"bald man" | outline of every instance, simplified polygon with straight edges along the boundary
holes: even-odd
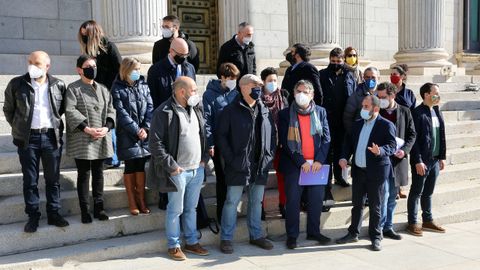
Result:
[[[205,164],[209,158],[205,132],[202,108],[198,105],[200,100],[197,87],[193,79],[181,75],[172,85],[174,94],[163,103],[154,112],[150,130],[149,148],[151,153],[151,159],[149,169],[149,179],[155,179],[155,183],[160,192],[168,193],[168,201],[165,222],[166,233],[168,246],[168,255],[175,260],[185,260],[186,258],[180,246],[180,238],[181,234],[180,221],[181,216],[183,228],[183,235],[186,242],[184,250],[190,253],[202,256],[208,255],[208,251],[203,248],[198,242],[196,220],[196,209],[204,176]]]
[[[154,107],[154,109],[161,105],[164,102],[172,95],[172,86],[174,82],[178,77],[183,76],[189,77],[195,80],[196,78],[195,70],[192,64],[189,63],[187,59],[189,55],[189,50],[187,42],[181,38],[174,38],[171,43],[168,55],[164,58],[150,67],[148,74],[148,83],[150,90]]]
[[[50,59],[47,53],[42,51],[36,51],[31,53],[28,59],[28,72],[21,76],[13,78],[9,83],[5,91],[5,98],[3,110],[7,121],[11,126],[13,142],[18,148],[18,153],[23,175],[23,192],[25,204],[25,211],[28,215],[28,221],[24,228],[24,232],[33,233],[38,229],[40,215],[38,184],[40,159],[42,161],[46,186],[47,210],[48,224],[61,227],[70,225],[58,212],[60,208],[60,186],[59,182],[60,164],[63,143],[62,138],[64,125],[61,117],[65,110],[64,98],[66,87],[64,82],[48,74],[50,67]]]

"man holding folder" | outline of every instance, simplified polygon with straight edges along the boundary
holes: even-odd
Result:
[[[326,160],[330,143],[330,134],[325,109],[315,104],[313,100],[314,96],[314,87],[309,81],[301,80],[294,86],[294,96],[295,100],[290,107],[283,110],[279,113],[279,142],[282,149],[279,167],[281,171],[285,175],[286,207],[286,216],[287,248],[292,249],[297,247],[297,238],[299,234],[299,224],[300,204],[302,193],[305,188],[308,199],[307,211],[308,215],[307,224],[307,240],[316,240],[322,245],[330,242],[330,238],[320,234],[320,219],[323,203],[324,191],[328,174],[322,167]],[[301,177],[308,177],[311,181],[300,181]],[[322,184],[322,174],[324,175]]]
[[[351,224],[346,235],[336,241],[339,244],[357,242],[360,231],[362,220],[363,208],[366,194],[368,196],[369,208],[369,234],[372,244],[373,251],[381,251],[381,245],[382,233],[380,224],[381,204],[383,198],[385,181],[393,174],[390,158],[396,151],[395,126],[389,121],[379,115],[380,107],[380,100],[375,96],[371,95],[365,97],[362,103],[362,109],[360,113],[362,119],[355,122],[352,127],[352,131],[350,137],[346,137],[342,157],[338,163],[344,170],[347,166],[347,161],[353,153],[352,166],[352,202],[353,206],[352,211]]]

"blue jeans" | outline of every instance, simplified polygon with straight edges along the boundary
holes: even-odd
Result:
[[[178,175],[170,177],[177,187],[177,192],[168,192],[168,202],[166,212],[166,233],[168,245],[168,248],[173,248],[180,247],[180,237],[181,233],[180,224],[180,215],[185,240],[188,245],[198,244],[196,220],[196,209],[204,177],[204,167],[201,166],[197,169],[185,171]]]
[[[382,204],[381,221],[381,226],[383,229],[383,231],[388,231],[393,229],[393,217],[397,203],[396,200],[397,189],[395,185],[395,178],[391,177],[385,181],[384,192],[384,198]]]
[[[419,199],[421,204],[422,214],[422,218],[423,222],[429,222],[433,221],[431,210],[432,204],[432,196],[439,173],[439,164],[438,160],[434,160],[426,163],[427,168],[424,176],[417,175],[415,166],[412,166],[411,170],[412,174],[412,182],[408,198],[407,206],[408,210],[408,224],[417,224],[417,214],[419,206]]]
[[[23,192],[25,204],[25,212],[31,217],[40,216],[39,205],[39,194],[38,189],[39,169],[40,161],[42,161],[44,171],[44,175],[46,187],[46,196],[47,202],[46,207],[48,215],[58,212],[60,208],[60,186],[59,182],[60,172],[60,163],[62,151],[62,147],[57,147],[56,137],[53,129],[47,133],[39,134],[31,134],[29,140],[29,145],[25,148],[18,148],[18,153],[23,175]]]
[[[109,158],[105,159],[105,164],[111,165],[115,166],[120,164],[120,162],[117,155],[117,145],[116,141],[117,141],[116,133],[115,129],[111,129],[112,140],[113,154],[111,158]]]
[[[252,183],[247,186],[248,199],[247,218],[247,223],[249,231],[249,235],[251,240],[262,238],[263,236],[261,218],[261,210],[265,186]],[[221,230],[221,240],[233,240],[234,233],[236,228],[237,218],[237,208],[242,196],[244,186],[227,186],[227,197],[222,211]]]

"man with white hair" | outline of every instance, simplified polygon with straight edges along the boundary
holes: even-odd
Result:
[[[61,227],[70,225],[58,212],[60,208],[60,186],[59,182],[60,164],[63,143],[62,138],[64,126],[61,117],[65,110],[64,98],[66,90],[65,83],[49,74],[50,64],[50,59],[47,53],[43,51],[36,51],[31,53],[28,59],[28,73],[12,79],[5,90],[5,98],[3,110],[7,121],[12,129],[13,143],[17,146],[23,177],[23,192],[25,204],[25,211],[29,217],[28,221],[24,228],[25,232],[32,233],[37,230],[40,218],[38,185],[40,160],[42,161],[46,186],[47,210],[48,224]]]
[[[273,249],[273,245],[263,235],[261,223],[261,211],[265,185],[268,178],[268,172],[272,165],[276,143],[276,133],[271,113],[260,100],[262,82],[260,78],[250,73],[242,77],[239,82],[241,95],[224,109],[219,117],[216,133],[216,143],[222,150],[222,157],[225,163],[225,180],[227,187],[227,194],[222,213],[221,228],[221,239],[220,248],[223,253],[233,253],[232,242],[236,226],[237,216],[237,207],[241,199],[244,187],[247,186],[248,202],[247,220],[251,244],[267,250]]]
[[[246,22],[241,22],[238,27],[238,33],[235,35],[228,41],[223,44],[220,49],[217,65],[217,76],[220,78],[218,71],[221,65],[222,64],[227,62],[232,63],[240,70],[240,78],[246,74],[256,74],[256,57],[254,49],[253,38],[254,30],[253,26]]]

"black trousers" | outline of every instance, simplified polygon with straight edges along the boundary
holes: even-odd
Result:
[[[148,159],[148,157],[144,158],[136,158],[124,161],[125,165],[124,174],[129,174],[139,172],[144,172],[145,170],[145,164]]]
[[[77,179],[77,191],[79,199],[80,207],[82,211],[88,211],[89,199],[89,184],[90,174],[92,174],[92,193],[94,204],[94,211],[98,211],[103,210],[103,200],[104,182],[103,167],[104,159],[90,160],[75,159],[75,164],[76,162],[78,176]]]
[[[327,164],[330,164],[332,169],[330,171],[329,175],[329,179],[332,179],[332,175],[335,180],[342,179],[342,170],[338,163],[342,150],[343,145],[343,141],[345,134],[344,128],[330,128],[331,141],[329,151],[327,158]]]
[[[220,224],[221,220],[221,219],[223,207],[226,199],[227,191],[227,186],[225,182],[225,175],[221,158],[220,152],[217,147],[216,149],[215,147],[215,154],[213,158],[215,174],[216,178],[216,192],[217,210],[217,219]]]
[[[352,218],[350,227],[348,229],[349,233],[357,236],[359,235],[362,224],[363,209],[366,195],[368,196],[369,210],[369,235],[371,240],[382,240],[382,234],[380,221],[381,213],[381,202],[383,201],[384,193],[384,187],[385,181],[380,181],[372,179],[368,179],[366,170],[355,167],[354,169],[352,188],[352,202],[353,206],[351,213]]]

